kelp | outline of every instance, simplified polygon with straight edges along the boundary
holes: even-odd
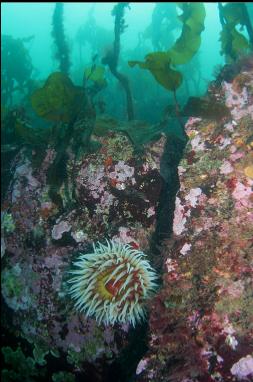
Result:
[[[131,121],[125,122],[121,122],[112,117],[108,115],[104,115],[96,119],[95,126],[93,133],[96,136],[107,136],[109,132],[116,132],[125,134],[127,136],[134,148],[138,150],[143,148],[143,145],[147,144],[152,141],[160,139],[162,132],[168,136],[172,137],[172,135],[184,141],[181,131],[172,131],[168,125],[166,121],[151,125],[144,121],[138,120]]]
[[[164,49],[164,50],[169,48],[173,42],[173,32],[176,28],[180,27],[180,23],[177,17],[176,10],[176,3],[156,3],[152,15],[152,20],[150,25],[146,29],[143,34],[143,39],[150,39],[152,42],[153,48],[158,51]]]
[[[128,2],[123,2],[115,5],[112,11],[112,16],[116,17],[115,18],[114,27],[114,39],[113,50],[109,50],[105,56],[102,60],[103,65],[108,65],[111,72],[117,79],[121,84],[124,90],[126,95],[126,99],[128,120],[134,120],[134,112],[132,96],[128,78],[123,74],[118,71],[118,63],[120,51],[120,37],[122,33],[123,33],[127,26],[125,22],[124,15],[125,9],[126,7],[130,8]]]
[[[168,52],[168,56],[171,60],[171,65],[181,65],[186,63],[190,61],[192,57],[196,54],[200,46],[201,42],[201,32],[205,29],[204,22],[206,14],[205,9],[203,3],[195,3],[177,3],[178,7],[184,12],[178,17],[183,24],[182,31],[180,37],[176,41],[172,48]]]
[[[52,130],[50,127],[44,128],[35,128],[21,119],[17,118],[16,122],[15,123],[15,135],[19,141],[21,141],[22,144],[26,144],[37,147],[38,146],[43,147],[47,146]]]
[[[107,84],[107,82],[105,76],[105,68],[102,66],[92,66],[87,68],[86,68],[84,72],[84,81],[88,81],[89,80],[93,82],[97,85],[102,88],[106,86]]]
[[[171,66],[186,64],[195,55],[199,48],[201,43],[201,33],[204,29],[205,11],[203,3],[177,3],[177,6],[182,9],[183,13],[178,18],[183,24],[181,35],[176,41],[172,48],[166,52],[156,52],[146,55],[145,62],[135,61],[129,61],[128,64],[132,67],[138,64],[140,68],[149,70],[158,82],[168,90],[174,91],[182,84],[182,73],[171,68]]]
[[[49,121],[69,123],[78,112],[85,99],[84,90],[80,87],[74,86],[68,76],[60,72],[55,72],[50,75],[42,88],[35,90],[31,97],[31,103],[34,110],[39,116]]]
[[[107,81],[105,77],[105,69],[103,66],[99,66],[95,64],[96,55],[93,59],[93,65],[85,69],[83,77],[83,85],[87,94],[88,94],[92,102],[94,103],[93,100],[95,96],[107,86]]]
[[[109,131],[113,131],[117,130],[119,126],[119,122],[114,118],[108,115],[104,115],[99,117],[98,117],[95,122],[95,125],[93,133],[97,136],[105,136],[107,135]]]
[[[33,66],[29,52],[25,45],[26,38],[20,39],[21,38],[16,39],[9,35],[1,35],[1,96],[2,101],[8,106],[12,105],[13,94],[16,90],[24,94],[29,90],[29,87],[33,70]]]
[[[140,68],[149,70],[155,78],[158,83],[159,83],[167,89],[171,91],[175,90],[181,85],[182,81],[182,74],[178,71],[174,70],[170,68],[170,59],[168,59],[167,53],[163,52],[152,53],[148,54],[145,58],[145,62],[133,61],[129,61],[129,65],[132,67],[138,64]]]
[[[218,101],[215,98],[211,99],[202,97],[189,97],[187,103],[183,109],[182,114],[187,117],[191,116],[195,117],[199,117],[207,119],[211,118],[212,119],[219,120],[230,116],[230,111],[225,104]]]
[[[64,4],[61,2],[55,4],[55,7],[53,15],[52,24],[53,28],[52,32],[52,36],[54,39],[56,49],[55,58],[60,61],[59,62],[59,67],[60,71],[66,74],[68,74],[70,67],[69,48],[67,43],[64,31],[63,18],[63,14]]]
[[[69,157],[68,148],[73,152],[75,160],[78,160],[85,152],[98,149],[91,143],[90,138],[94,127],[95,115],[95,111],[87,96],[84,88],[75,86],[67,75],[61,72],[57,72],[51,74],[46,81],[44,86],[33,93],[31,99],[31,105],[38,116],[54,123],[48,135],[48,143],[56,150],[56,156],[47,173],[47,181],[50,187],[50,196],[54,202],[59,208],[63,208],[62,199],[58,192],[61,186],[67,177],[67,162]],[[68,201],[70,203],[74,202],[72,196],[69,196]],[[69,194],[67,190],[64,194]]]
[[[253,45],[253,31],[251,23],[248,14],[247,9],[244,3],[228,3],[224,6],[219,2],[219,12],[222,29],[220,34],[221,48],[221,54],[225,55],[227,61],[231,60],[235,60],[242,54],[247,53]],[[246,27],[249,36],[249,40],[241,33],[236,29],[240,26],[240,31],[245,27]]]
[[[91,7],[88,13],[86,18],[86,22],[78,28],[75,38],[75,42],[78,44],[79,56],[79,63],[82,67],[84,62],[83,55],[83,50],[87,45],[91,50],[92,54],[97,54],[101,55],[105,47],[110,45],[113,38],[113,31],[104,28],[97,24],[94,16],[95,4],[97,3],[92,3]]]

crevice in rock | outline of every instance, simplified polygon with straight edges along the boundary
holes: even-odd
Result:
[[[161,160],[161,173],[163,180],[162,188],[160,194],[157,210],[157,219],[156,228],[151,240],[150,250],[152,254],[153,265],[160,274],[162,268],[161,247],[164,240],[170,238],[173,231],[173,221],[175,206],[176,195],[180,186],[178,172],[178,166],[182,158],[187,141],[187,135],[183,132],[181,137],[169,135],[167,138],[164,150]]]
[[[150,248],[151,258],[152,264],[159,274],[162,272],[163,260],[161,256],[161,248],[164,240],[170,238],[173,231],[173,221],[175,206],[176,194],[180,187],[178,172],[178,166],[182,158],[187,141],[187,136],[183,130],[181,137],[170,135],[167,138],[163,154],[161,160],[161,173],[163,180],[162,188],[160,193],[159,202],[157,210],[157,221],[155,231],[151,239]],[[136,381],[136,368],[139,362],[145,355],[148,349],[147,345],[148,327],[148,322],[145,323],[132,330],[133,335],[129,339],[129,345],[115,361],[108,370],[109,380],[113,381],[114,371],[117,375],[117,382],[132,382]]]

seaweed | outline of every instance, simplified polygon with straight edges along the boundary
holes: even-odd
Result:
[[[96,54],[93,58],[93,65],[85,69],[83,79],[83,84],[87,93],[91,99],[92,103],[93,102],[93,98],[102,90],[107,86],[107,81],[105,77],[105,68],[102,66],[96,65],[95,61],[97,57],[97,55]]]
[[[97,54],[101,55],[105,46],[109,45],[113,37],[113,31],[104,28],[99,25],[97,25],[96,20],[94,16],[94,10],[96,3],[93,3],[88,14],[86,22],[78,28],[77,32],[75,36],[75,41],[78,45],[79,51],[79,62],[80,66],[83,66],[83,49],[87,44],[91,50],[92,54],[93,55]]]
[[[1,90],[2,102],[6,105],[11,106],[13,102],[13,94],[17,91],[23,94],[29,92],[30,88],[31,80],[31,75],[33,71],[33,67],[30,55],[26,47],[25,48],[25,43],[30,41],[33,37],[32,35],[28,38],[19,39],[21,38],[16,39],[9,35],[2,35],[1,38]]]
[[[36,361],[31,357],[26,357],[20,347],[19,345],[15,351],[11,347],[7,346],[2,348],[2,355],[3,353],[5,363],[11,367],[10,370],[6,368],[2,369],[2,380],[5,382],[21,381],[22,380],[29,382],[32,382],[39,379],[36,378],[42,377],[46,374],[44,369],[39,369],[36,365]]]
[[[60,71],[66,74],[68,74],[70,67],[69,48],[66,39],[64,31],[63,20],[63,16],[64,4],[60,2],[55,4],[55,7],[53,15],[52,24],[53,28],[52,32],[52,36],[54,39],[55,45],[57,50],[55,54],[55,58],[60,61],[59,62],[59,67]]]
[[[66,74],[59,72],[55,72],[50,75],[46,81],[44,86],[34,91],[31,97],[31,103],[34,110],[40,117],[50,121],[67,123],[71,122],[78,113],[85,100],[84,89],[80,87],[74,86],[72,82]]]
[[[211,98],[199,97],[189,97],[187,103],[184,107],[182,112],[184,116],[200,117],[202,118],[219,120],[223,118],[228,118],[230,115],[230,111],[224,103],[217,101],[214,97],[210,99]]]
[[[218,3],[219,14],[220,20],[222,26],[222,30],[220,34],[221,48],[221,54],[225,55],[227,62],[231,61],[235,61],[239,56],[247,52],[253,48],[253,31],[252,26],[245,3],[228,3],[224,6],[220,3]],[[248,32],[249,40],[241,33],[236,29],[239,25],[241,26],[240,30],[242,30],[245,26]]]
[[[201,43],[201,33],[204,29],[205,11],[203,3],[179,3],[176,5],[183,10],[183,13],[178,17],[183,24],[181,35],[167,52],[159,52],[149,53],[145,58],[145,62],[135,61],[129,61],[128,64],[132,67],[138,64],[140,68],[149,70],[155,78],[158,83],[159,83],[167,89],[174,92],[182,83],[183,78],[181,73],[171,68],[171,66],[180,65],[184,64],[190,61],[197,52]]]
[[[152,15],[152,20],[150,25],[146,29],[143,34],[144,39],[151,39],[154,50],[167,49],[172,44],[173,40],[173,31],[179,27],[180,23],[176,16],[176,3],[156,3]]]
[[[47,180],[50,186],[50,194],[54,201],[62,208],[62,203],[61,198],[57,193],[67,176],[66,164],[68,159],[67,149],[70,148],[74,154],[75,158],[78,159],[84,153],[95,148],[91,143],[90,138],[94,127],[95,111],[86,94],[84,88],[75,86],[67,75],[60,72],[50,74],[43,87],[35,90],[31,97],[31,104],[37,115],[49,121],[55,122],[47,136],[48,142],[56,151],[56,156],[48,171],[48,176]],[[72,202],[70,195],[69,202]]]
[[[171,61],[168,57],[167,52],[158,52],[154,53],[151,53],[145,56],[145,62],[133,61],[129,61],[129,66],[134,67],[137,63],[141,69],[148,69],[152,74],[155,77],[156,81],[168,90],[173,91],[181,85],[182,81],[182,74],[178,71],[171,69],[170,64],[171,66]]]
[[[102,64],[108,65],[111,72],[118,80],[121,84],[126,94],[128,120],[134,119],[134,113],[132,96],[128,78],[126,76],[119,72],[117,68],[120,51],[120,36],[124,31],[126,27],[127,27],[125,23],[124,16],[125,7],[129,7],[129,3],[123,2],[117,4],[113,9],[112,14],[115,18],[114,33],[115,35],[114,40],[113,51],[109,50],[106,55],[102,60]]]

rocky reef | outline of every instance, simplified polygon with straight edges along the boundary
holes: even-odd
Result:
[[[157,141],[147,144],[142,152],[136,152],[128,137],[122,133],[111,132],[104,136],[91,136],[99,148],[95,153],[87,154],[75,159],[73,152],[69,150],[69,158],[66,163],[66,175],[57,195],[59,200],[52,201],[47,173],[57,154],[55,149],[48,147],[43,160],[39,165],[34,166],[23,148],[16,157],[13,164],[13,178],[7,191],[2,210],[2,294],[4,302],[3,317],[3,325],[9,332],[31,344],[32,358],[33,366],[31,373],[36,373],[25,377],[39,376],[36,367],[40,368],[55,359],[64,359],[68,371],[76,375],[87,372],[89,377],[95,372],[96,380],[103,380],[105,365],[110,365],[124,348],[128,345],[129,325],[98,325],[95,319],[86,317],[75,309],[68,293],[67,279],[72,260],[76,259],[80,252],[87,253],[92,247],[92,243],[112,239],[115,243],[127,244],[148,253],[150,236],[155,231],[156,213],[162,179],[160,173],[160,160],[166,138],[162,136]],[[17,357],[26,358],[19,347],[13,351],[6,347],[2,349],[6,362]],[[84,371],[90,368],[97,371]],[[6,373],[7,382],[10,374]]]
[[[179,166],[180,188],[176,197],[172,237],[164,243],[163,250],[164,265],[163,286],[150,305],[151,314],[149,322],[149,351],[139,363],[136,372],[138,381],[194,382],[231,381],[251,381],[253,374],[252,340],[253,336],[252,269],[253,197],[252,187],[253,183],[253,63],[251,58],[230,68],[234,72],[231,79],[224,79],[229,67],[221,73],[222,81],[211,82],[205,102],[218,102],[226,112],[207,117],[196,114],[186,122],[186,130],[189,140]]]
[[[185,143],[165,133],[165,124],[149,126],[137,121],[122,123],[111,119],[85,115],[92,126],[87,134],[89,144],[75,156],[75,149],[79,146],[78,131],[64,144],[64,155],[59,156],[60,138],[57,144],[47,143],[43,154],[36,161],[37,146],[28,151],[22,146],[11,163],[11,179],[3,200],[1,218],[2,291],[3,305],[2,324],[6,332],[2,352],[6,366],[3,373],[4,381],[32,380],[72,381],[84,378],[96,381],[164,381],[176,382],[249,381],[253,373],[252,342],[253,329],[252,280],[252,247],[253,217],[252,200],[253,172],[253,91],[252,58],[222,69],[218,79],[211,83],[205,98],[191,100],[184,111],[191,115],[185,126],[188,142],[178,168],[180,187],[178,193],[178,177],[175,171]],[[147,322],[132,329],[130,324],[103,325],[77,311],[69,294],[68,279],[72,263],[82,254],[90,253],[94,242],[106,243],[106,239],[144,252],[158,271],[162,268],[163,282],[155,297],[146,301],[149,314],[149,335],[146,339]],[[9,337],[14,339],[10,348]],[[122,371],[129,374],[122,377]],[[57,122],[60,129],[63,125]]]

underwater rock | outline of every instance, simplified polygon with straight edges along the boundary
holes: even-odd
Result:
[[[11,330],[15,326],[15,334],[29,341],[35,349],[42,348],[44,353],[53,357],[60,353],[66,358],[70,368],[81,370],[86,362],[95,365],[112,363],[119,353],[128,343],[128,334],[131,329],[129,325],[100,325],[92,318],[88,318],[74,309],[72,301],[68,293],[67,277],[72,261],[80,252],[87,253],[90,249],[93,242],[111,239],[119,243],[128,244],[135,250],[139,249],[145,253],[149,250],[149,240],[155,228],[156,212],[162,181],[160,173],[160,159],[166,139],[163,135],[159,140],[145,145],[145,150],[137,152],[126,134],[117,132],[110,132],[101,136],[92,136],[100,145],[96,152],[83,155],[77,159],[69,148],[66,164],[66,178],[59,190],[58,196],[62,201],[63,209],[51,197],[47,174],[56,154],[55,150],[49,147],[41,163],[32,166],[24,150],[18,153],[13,162],[13,180],[7,192],[3,207],[3,213],[12,218],[13,229],[6,229],[4,233],[4,247],[2,289],[4,302],[8,309],[15,312],[9,323],[4,312],[4,325]],[[42,233],[37,241],[33,239],[37,232]]]
[[[249,381],[252,374],[253,309],[252,300],[252,271],[253,194],[252,165],[253,161],[252,148],[252,138],[253,76],[250,70],[244,71],[240,87],[235,86],[238,81],[238,76],[229,83],[223,82],[211,97],[216,97],[217,102],[223,99],[231,115],[221,118],[190,118],[186,124],[186,130],[189,140],[179,167],[180,189],[177,193],[173,228],[174,236],[165,243],[163,248],[164,266],[163,287],[151,303],[149,350],[140,362],[136,371],[138,381],[205,382],[218,380],[224,382],[231,380]]]

